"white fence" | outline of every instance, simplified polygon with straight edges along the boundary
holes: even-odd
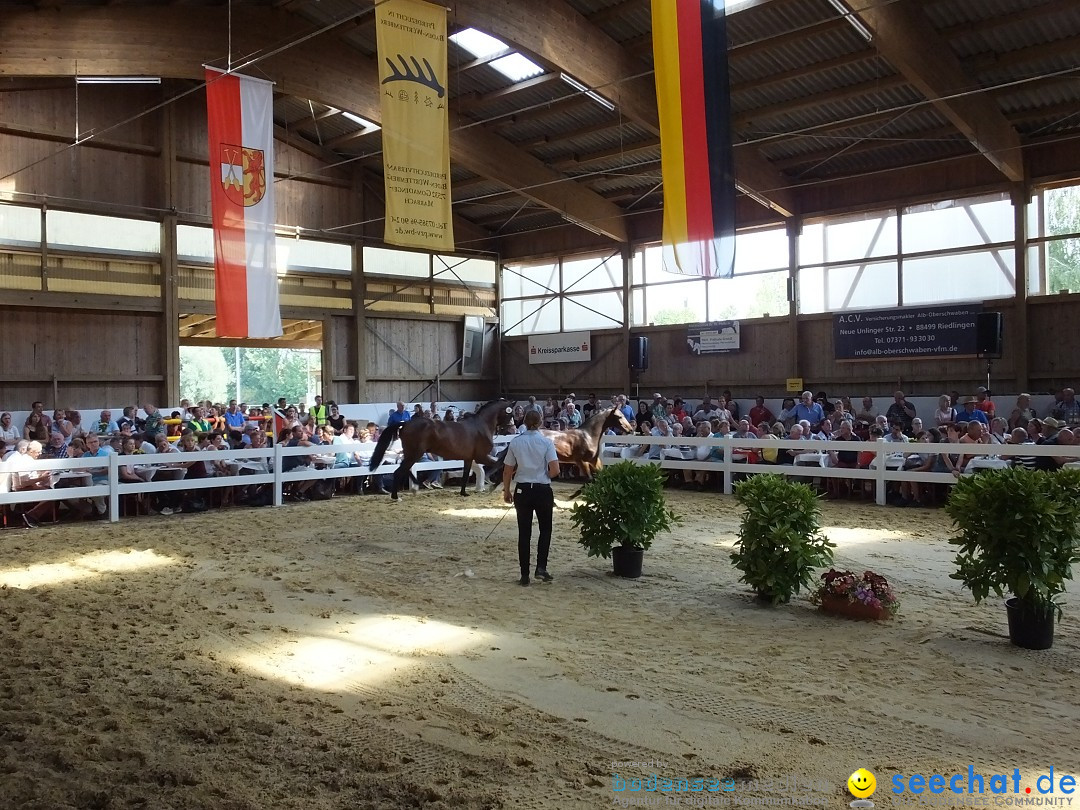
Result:
[[[391,474],[399,468],[397,463],[383,463],[376,471],[364,466],[334,467],[334,456],[372,449],[370,444],[348,444],[200,452],[153,454],[39,461],[33,469],[53,473],[52,488],[21,491],[0,491],[0,505],[95,498],[106,498],[109,520],[116,523],[120,516],[120,496],[272,484],[274,506],[281,505],[285,485],[301,481]],[[877,503],[884,505],[888,482],[955,483],[956,477],[949,473],[915,472],[902,469],[905,456],[946,453],[983,459],[986,466],[1001,466],[1012,456],[1063,456],[1077,459],[1071,465],[1080,466],[1080,446],[942,444],[784,440],[604,436],[600,450],[606,462],[618,461],[623,448],[631,447],[647,454],[650,446],[720,449],[722,461],[700,461],[696,459],[632,457],[634,463],[655,463],[665,469],[713,471],[723,477],[723,492],[731,494],[735,474],[770,473],[812,478],[874,481]],[[223,462],[231,474],[189,480],[176,474],[178,461]],[[873,452],[876,457],[867,469],[830,467],[820,459],[830,451]],[[744,450],[802,450],[806,460],[799,464],[750,463]],[[291,456],[322,456],[327,466],[308,466],[282,472],[283,460]],[[462,461],[417,462],[412,471],[462,470]],[[149,479],[141,483],[120,481],[119,468],[135,466],[141,477]],[[496,453],[511,440],[511,436],[496,436]],[[18,474],[3,469],[0,474]]]
[[[1057,456],[1077,459],[1069,465],[1080,466],[1080,446],[983,444],[897,443],[881,441],[855,441],[781,440],[680,437],[604,436],[600,453],[606,464],[623,459],[639,463],[654,463],[665,469],[704,470],[722,475],[724,494],[731,494],[735,474],[771,473],[800,477],[874,481],[876,502],[885,505],[888,482],[904,482],[946,484],[956,483],[956,476],[951,473],[917,472],[903,469],[905,458],[914,455],[946,454],[978,458],[963,474],[969,474],[979,467],[1007,466],[1007,459],[1015,456],[1036,457]],[[720,449],[722,461],[672,458],[662,450],[660,459],[649,459],[649,448],[657,445],[669,449],[679,447]],[[746,450],[767,450],[801,450],[804,460],[796,464],[750,463]],[[875,457],[867,468],[829,467],[828,456],[829,451],[873,452]],[[633,455],[636,447],[643,455]],[[629,453],[620,452],[627,447],[631,448]]]
[[[71,501],[90,498],[106,498],[109,521],[116,522],[120,519],[120,496],[146,493],[189,492],[197,490],[272,484],[274,506],[282,505],[284,486],[301,481],[392,474],[398,469],[398,462],[384,462],[375,470],[370,470],[365,462],[362,466],[335,467],[336,456],[340,454],[351,456],[362,450],[371,451],[372,444],[349,443],[342,444],[289,447],[280,444],[272,448],[182,453],[142,454],[124,456],[113,454],[103,457],[36,461],[32,470],[51,472],[51,488],[16,491],[0,490],[0,505],[49,501]],[[231,474],[192,479],[185,478],[183,469],[176,466],[178,462],[222,462]],[[419,462],[412,467],[414,473],[435,470],[461,471],[463,465],[459,460]],[[294,456],[314,456],[317,464],[282,472],[284,458]],[[120,481],[120,467],[134,467],[140,478],[146,479],[141,483]],[[495,454],[511,440],[511,436],[496,436]],[[20,475],[30,471],[2,469],[0,475]]]

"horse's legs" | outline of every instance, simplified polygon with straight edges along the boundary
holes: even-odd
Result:
[[[460,497],[465,497],[469,494],[466,491],[470,470],[470,461],[466,459],[463,463],[462,477],[460,493]]]
[[[474,460],[472,463],[472,469],[476,476],[476,492],[484,492],[486,489],[486,473],[482,464]]]

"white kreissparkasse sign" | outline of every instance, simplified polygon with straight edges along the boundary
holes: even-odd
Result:
[[[529,335],[529,364],[591,361],[591,332],[571,332],[569,333],[541,334]]]

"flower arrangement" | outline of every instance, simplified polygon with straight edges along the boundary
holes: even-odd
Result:
[[[812,602],[821,606],[825,611],[854,616],[858,618],[889,618],[899,609],[899,600],[892,588],[884,577],[872,571],[865,571],[860,578],[850,571],[839,571],[831,569],[821,576],[822,583],[810,598]]]

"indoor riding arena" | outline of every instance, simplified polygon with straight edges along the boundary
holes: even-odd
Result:
[[[1080,768],[1080,5],[1062,0],[0,0],[0,807],[33,810],[546,809],[599,807],[1071,807]],[[553,509],[547,561],[540,527]]]

